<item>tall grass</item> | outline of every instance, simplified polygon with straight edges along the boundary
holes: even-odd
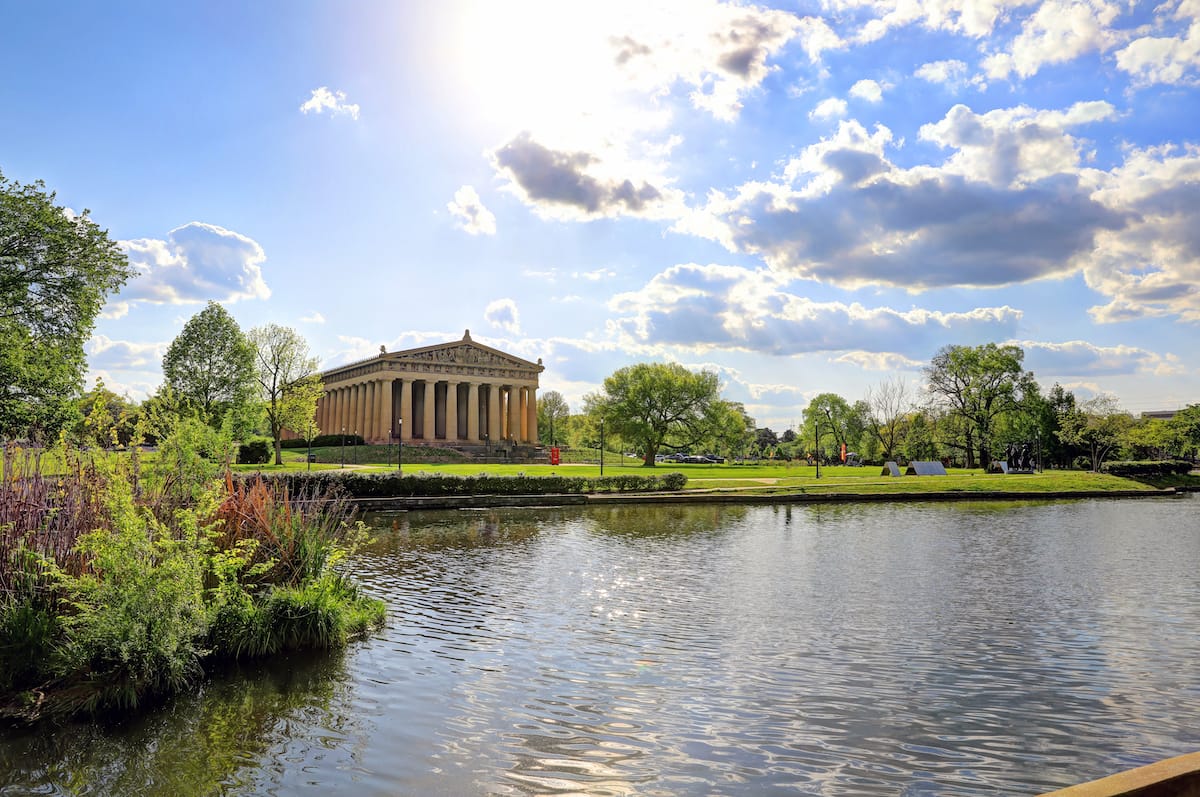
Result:
[[[134,708],[147,699],[170,694],[195,682],[208,658],[262,655],[300,647],[334,648],[383,621],[383,603],[365,597],[332,568],[366,536],[362,525],[350,523],[348,503],[334,494],[292,495],[261,482],[212,481],[203,470],[173,467],[143,476],[137,458],[89,457],[64,449],[63,466],[53,478],[42,473],[39,456],[10,447],[4,449],[0,477],[0,714],[23,719]]]

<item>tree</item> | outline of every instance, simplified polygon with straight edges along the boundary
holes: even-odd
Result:
[[[73,412],[72,402],[81,388],[85,365],[84,344],[109,293],[117,291],[133,273],[123,252],[90,218],[87,210],[77,215],[55,204],[55,196],[40,181],[28,186],[9,181],[0,172],[0,437],[12,437],[39,433],[53,435]]]
[[[317,370],[318,360],[310,356],[307,343],[301,335],[293,329],[272,324],[250,330],[248,337],[254,348],[258,391],[274,446],[275,464],[282,465],[280,440],[284,429],[305,430],[314,423],[315,410],[323,387]]]
[[[643,454],[645,467],[654,467],[656,454],[665,443],[678,450],[695,445],[706,436],[725,413],[719,394],[719,383],[716,374],[708,371],[692,372],[678,364],[642,363],[620,369],[605,379],[602,392],[585,397],[585,408],[589,414],[603,420],[611,431],[638,447]]]
[[[1086,401],[1076,410],[1063,418],[1059,436],[1064,442],[1085,447],[1089,453],[1093,472],[1098,471],[1108,454],[1123,442],[1124,436],[1134,423],[1132,416],[1119,408],[1114,396],[1103,395]]]
[[[163,360],[163,370],[166,381],[179,396],[199,409],[205,422],[217,426],[226,411],[249,400],[253,394],[255,379],[255,350],[234,319],[220,304],[210,301],[206,308],[192,317],[172,342]]]
[[[990,343],[974,347],[950,345],[939,350],[925,371],[928,392],[949,411],[963,420],[963,442],[968,468],[976,467],[976,453],[980,467],[986,467],[990,459],[992,425],[998,415],[1015,410],[1022,387],[1032,384],[1032,374],[1023,370],[1023,349],[1013,345],[1000,346]]]
[[[1200,404],[1193,404],[1180,411],[1168,422],[1181,444],[1180,454],[1195,458],[1200,452]]]
[[[909,417],[913,408],[907,384],[898,377],[868,389],[865,400],[864,420],[869,435],[879,443],[882,458],[886,460],[894,460],[904,441],[909,425]]]
[[[123,397],[108,389],[100,379],[92,389],[85,393],[75,402],[80,415],[69,432],[79,445],[100,447],[127,446],[133,441],[140,409],[127,397]]]
[[[549,437],[552,446],[556,444],[557,440],[566,438],[567,428],[567,420],[570,415],[570,409],[565,399],[560,392],[552,390],[542,395],[538,400],[538,424],[539,436]]]
[[[813,398],[803,412],[804,427],[815,435],[819,450],[830,437],[836,450],[844,444],[848,448],[859,439],[864,427],[860,408],[852,407],[842,396],[832,393],[823,393]]]

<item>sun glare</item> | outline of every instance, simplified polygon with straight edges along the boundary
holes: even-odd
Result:
[[[625,80],[616,62],[612,38],[618,29],[619,5],[585,6],[581,4],[524,0],[517,2],[465,2],[457,5],[451,54],[454,90],[475,121],[497,136],[510,136],[522,130],[531,130],[544,139],[555,139],[558,146],[582,145],[621,113]]]

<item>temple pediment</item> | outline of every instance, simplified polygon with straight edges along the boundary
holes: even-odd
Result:
[[[499,367],[522,370],[542,371],[544,366],[471,342],[457,342],[416,349],[402,351],[381,355],[385,361],[399,363],[415,363],[450,364]]]

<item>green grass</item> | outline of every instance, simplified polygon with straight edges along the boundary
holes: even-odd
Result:
[[[821,466],[821,479],[816,478],[816,466],[780,463],[702,465],[681,463],[661,463],[654,468],[645,468],[632,458],[621,458],[619,465],[612,457],[606,459],[604,475],[640,475],[678,471],[688,476],[687,491],[703,491],[767,493],[801,492],[811,494],[836,493],[870,494],[936,492],[1027,492],[1031,493],[1136,490],[1152,490],[1154,486],[1115,476],[1079,471],[1049,471],[1040,474],[1022,475],[986,474],[981,470],[950,469],[947,476],[906,476],[898,478],[880,476],[880,467]],[[485,473],[492,476],[563,476],[598,477],[601,471],[597,464],[544,465],[459,463],[449,464],[404,462],[404,472],[469,476]],[[394,459],[390,466],[357,465],[358,471],[383,472],[396,470]],[[290,469],[299,470],[305,466],[301,460]],[[1200,479],[1192,476],[1191,484],[1200,483]]]

